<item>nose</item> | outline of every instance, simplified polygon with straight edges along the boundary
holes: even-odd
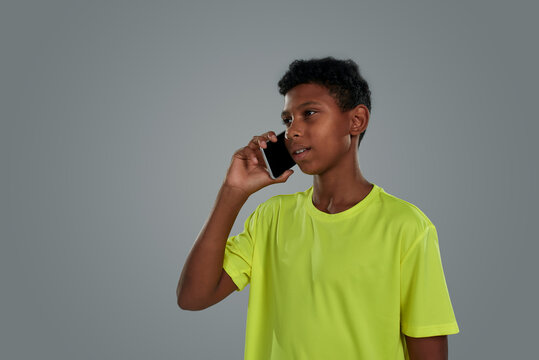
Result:
[[[301,136],[302,132],[301,131],[298,127],[298,123],[296,120],[292,120],[292,121],[289,126],[285,132],[285,139],[291,139],[292,137],[296,137]]]

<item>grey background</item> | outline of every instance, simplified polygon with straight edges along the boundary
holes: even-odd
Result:
[[[437,226],[446,278],[461,333],[449,337],[451,359],[482,359],[533,358],[535,354],[538,295],[535,262],[538,245],[531,221],[537,221],[537,104],[538,92],[537,3],[530,1],[413,1],[387,2],[379,1],[196,1],[3,1],[0,6],[1,161],[0,352],[1,359],[240,359],[243,355],[248,289],[202,312],[181,311],[176,305],[175,288],[186,257],[208,215],[233,153],[262,131],[281,129],[279,115],[284,103],[275,84],[293,59],[331,55],[357,60],[373,91],[373,110],[370,124],[359,152],[361,169],[368,180],[422,209]],[[231,232],[240,232],[247,214],[270,196],[304,190],[311,185],[311,177],[297,171],[287,183],[268,187],[250,197]]]

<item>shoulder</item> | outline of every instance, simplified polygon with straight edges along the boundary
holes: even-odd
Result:
[[[419,228],[424,229],[434,225],[428,216],[416,205],[410,202],[388,193],[382,189],[379,194],[379,199],[380,209],[388,218],[393,223],[412,226],[416,226]]]
[[[290,194],[284,194],[276,195],[259,204],[256,210],[259,215],[261,215],[267,219],[272,217],[274,215],[278,216],[283,214],[291,215],[295,215],[290,213],[297,213],[297,211],[303,210],[305,202],[308,196],[308,190],[304,191]]]
[[[292,194],[284,194],[274,196],[258,204],[255,210],[252,212],[247,221],[252,229],[257,229],[256,232],[265,233],[278,224],[285,227],[285,222],[279,221],[279,219],[297,219],[296,216],[303,207],[303,202],[305,198],[304,192],[299,192]]]
[[[380,218],[385,219],[385,224],[387,229],[391,229],[391,233],[398,239],[401,247],[401,256],[421,241],[427,241],[436,239],[436,229],[433,223],[419,207],[412,203],[381,190],[380,193]]]
[[[437,242],[437,233],[435,225],[419,207],[414,204],[383,191],[380,191],[380,202],[383,213],[383,217],[387,222],[387,227],[393,229],[396,237],[400,241],[401,251],[401,259],[405,257],[409,250],[416,247],[415,245],[432,241]]]

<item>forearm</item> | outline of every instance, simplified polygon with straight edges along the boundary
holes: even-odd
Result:
[[[202,302],[214,291],[218,284],[221,275],[226,241],[237,216],[248,197],[247,193],[239,189],[223,185],[220,190],[210,215],[193,246],[186,260],[178,283],[177,292],[179,306]]]
[[[447,335],[439,336],[420,338],[415,338],[406,336],[407,349],[411,360],[448,360],[448,348]]]

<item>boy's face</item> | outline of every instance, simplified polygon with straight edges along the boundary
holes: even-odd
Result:
[[[286,93],[282,118],[287,128],[285,144],[295,161],[303,172],[312,175],[319,175],[343,164],[350,158],[354,159],[350,152],[357,152],[357,142],[352,143],[350,130],[353,122],[353,110],[342,112],[338,106],[336,101],[326,87],[316,84],[300,84]],[[301,148],[309,148],[299,155],[294,152]]]

